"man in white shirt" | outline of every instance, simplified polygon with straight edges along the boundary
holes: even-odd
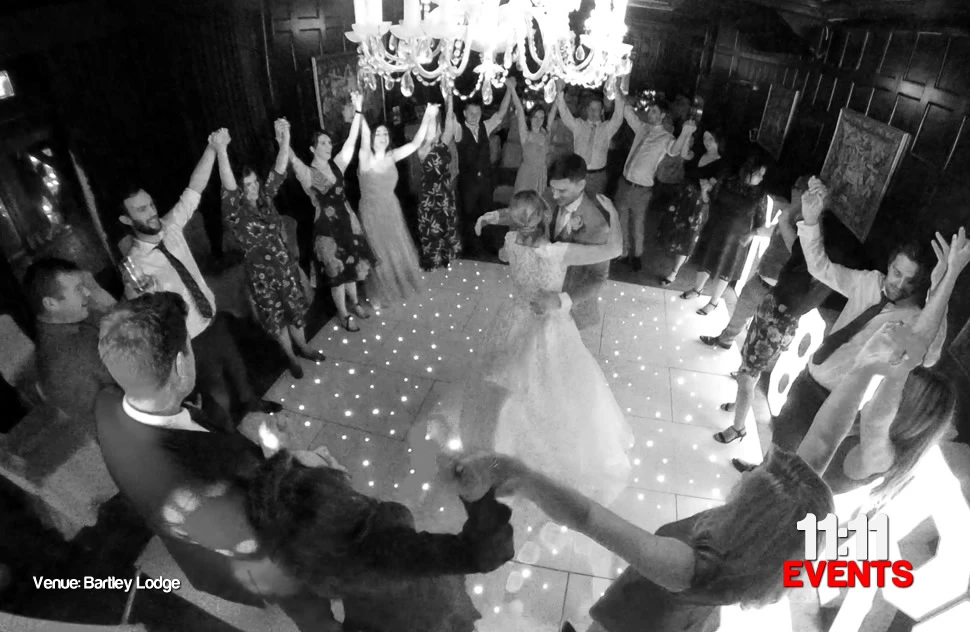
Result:
[[[573,116],[565,100],[564,91],[565,84],[560,80],[557,93],[557,103],[560,119],[572,134],[574,153],[582,157],[587,165],[586,185],[585,192],[592,199],[596,199],[596,195],[605,192],[608,174],[606,169],[609,149],[612,139],[622,126],[625,103],[622,94],[617,93],[613,114],[609,121],[604,121],[604,101],[599,97],[594,97],[585,106],[585,120]]]
[[[816,279],[847,298],[847,303],[836,322],[806,367],[794,381],[783,409],[773,420],[772,443],[788,451],[796,451],[822,405],[844,376],[850,372],[858,354],[875,332],[886,323],[899,322],[912,326],[920,315],[931,277],[929,265],[924,259],[924,249],[917,243],[900,243],[891,251],[887,272],[850,269],[832,262],[825,251],[820,221],[824,203],[803,203],[803,219],[797,223],[798,235],[809,271]],[[946,335],[946,318],[923,361],[923,366],[932,366],[939,360]],[[823,198],[828,194],[817,178],[811,178],[809,195],[815,193]],[[751,468],[750,464],[735,460],[734,466],[742,471]],[[938,264],[938,270],[945,272],[945,259]]]
[[[126,278],[126,296],[132,298],[145,291],[170,291],[180,295],[189,307],[187,323],[189,334],[197,351],[198,388],[220,404],[229,419],[236,405],[244,411],[279,412],[282,408],[277,402],[260,401],[249,380],[245,365],[224,318],[218,315],[215,297],[205,281],[182,232],[199,206],[201,195],[209,181],[216,157],[216,145],[229,143],[229,134],[225,129],[211,134],[204,153],[192,174],[189,185],[170,212],[160,218],[152,197],[141,188],[131,188],[123,198],[123,213],[119,220],[131,229],[134,238],[125,254],[136,269],[146,287],[136,288],[132,278]]]
[[[656,170],[664,156],[678,156],[696,128],[690,121],[684,125],[679,140],[663,127],[666,113],[660,104],[654,103],[647,108],[644,122],[632,106],[626,106],[623,113],[625,119],[636,134],[623,170],[623,176],[619,183],[616,195],[616,204],[624,236],[623,257],[629,257],[629,262],[635,271],[640,271],[645,237],[645,218],[651,200]]]

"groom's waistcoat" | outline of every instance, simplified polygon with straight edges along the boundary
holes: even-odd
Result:
[[[599,295],[609,276],[609,260],[599,263],[580,266],[570,266],[565,277],[563,289],[573,300],[571,314],[579,330],[600,322]],[[593,200],[584,194],[582,202],[573,215],[583,218],[584,227],[578,231],[551,235],[552,241],[595,245],[604,244],[608,241],[609,221],[605,211]],[[551,223],[551,231],[555,234],[559,216],[559,207],[553,202],[551,206],[554,210]],[[604,224],[606,229],[600,230]]]

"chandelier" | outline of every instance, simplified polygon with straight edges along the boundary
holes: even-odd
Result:
[[[556,99],[557,80],[589,88],[603,88],[607,98],[614,99],[617,89],[628,92],[632,46],[622,43],[627,31],[625,16],[628,0],[596,0],[582,34],[573,33],[568,16],[579,9],[581,0],[472,0],[404,0],[403,20],[396,25],[383,21],[383,0],[354,0],[355,22],[346,37],[359,46],[358,84],[374,90],[379,77],[388,91],[399,83],[402,96],[411,97],[417,80],[427,86],[438,84],[444,99],[452,94],[466,100],[479,91],[486,106],[492,101],[492,89],[502,87],[510,70],[515,66],[521,72],[529,89],[542,92],[547,103]],[[468,69],[472,51],[479,53],[480,62],[474,69],[478,81],[469,94],[461,94],[455,88],[455,80]]]

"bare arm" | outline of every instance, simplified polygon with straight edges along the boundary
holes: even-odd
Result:
[[[233,192],[237,190],[237,183],[229,160],[227,147],[223,146],[218,149],[217,157],[219,168],[219,173],[223,188],[227,191]]]
[[[290,137],[289,124],[283,121],[278,131],[277,138],[279,149],[274,169],[278,174],[282,175],[286,174],[290,151]]]
[[[680,592],[690,587],[694,572],[695,559],[692,548],[679,540],[655,535],[632,524],[574,490],[530,469],[519,461],[505,457],[485,455],[466,461],[459,475],[464,477],[474,469],[486,472],[472,475],[491,480],[498,479],[506,484],[503,491],[523,496],[536,504],[551,520],[588,536],[632,565],[641,575],[673,592]],[[488,462],[496,462],[498,466],[489,470]]]
[[[518,125],[519,136],[523,145],[526,141],[528,130],[528,126],[524,109],[521,101],[515,90],[510,88],[509,91],[515,111],[516,120]]]
[[[872,367],[856,365],[840,382],[834,391],[828,396],[816,415],[808,432],[797,450],[797,454],[807,462],[820,476],[824,473],[842,442],[852,427],[867,390],[876,373]]]
[[[360,130],[361,138],[359,154],[360,162],[360,166],[365,168],[369,166],[372,156],[371,130],[365,117],[360,116]]]
[[[560,84],[560,89],[557,91],[556,104],[562,120],[565,126],[574,134],[578,132],[578,121],[572,114],[565,102],[562,87]]]
[[[506,92],[500,105],[499,110],[484,123],[486,134],[490,136],[501,124],[507,115],[513,93],[515,89],[515,82],[509,78],[506,83]]]
[[[408,143],[399,148],[395,149],[391,152],[392,159],[396,162],[401,160],[413,154],[423,143],[430,125],[431,118],[437,115],[438,110],[436,106],[428,106],[426,110],[420,126],[414,138]]]
[[[458,132],[458,126],[454,111],[454,99],[448,98],[447,102],[444,126],[441,136],[441,142],[446,145],[450,144],[456,137],[456,132]]]
[[[290,148],[289,153],[289,160],[297,179],[305,190],[309,190],[312,185],[312,175],[311,170]]]
[[[356,111],[351,127],[348,138],[334,161],[341,171],[345,171],[347,167],[353,159],[353,153],[360,135],[361,127],[362,115],[361,111],[363,102],[362,97],[359,93],[352,93],[351,98]]]
[[[793,214],[791,207],[788,207],[782,211],[777,228],[781,235],[789,252],[793,250],[794,244],[798,237],[797,231],[792,220]]]
[[[622,94],[618,90],[615,102],[613,114],[607,124],[608,135],[610,139],[617,133],[622,126],[624,118],[624,113],[626,109],[626,101]]]
[[[558,98],[552,105],[549,112],[546,123],[546,128],[551,134],[554,123],[556,119],[557,114],[559,110]]]
[[[627,123],[635,132],[640,132],[647,125],[641,120],[632,106],[627,105],[623,109],[623,116]]]
[[[565,245],[564,263],[569,266],[580,265],[589,265],[611,260],[619,256],[622,252],[623,241],[621,228],[617,210],[611,201],[606,196],[598,195],[597,199],[609,213],[609,236],[607,242],[601,245],[591,245],[575,243],[569,243]]]
[[[207,186],[216,160],[216,152],[214,146],[210,143],[206,148],[200,160],[196,166],[191,176],[188,188],[201,195]]]
[[[688,140],[692,137],[694,128],[692,128],[685,124],[681,131],[680,135],[672,145],[668,149],[668,155],[673,156],[679,156],[683,153],[685,148],[689,145]]]

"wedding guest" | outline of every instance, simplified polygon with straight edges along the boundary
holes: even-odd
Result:
[[[171,291],[180,295],[189,307],[188,329],[198,354],[198,389],[210,396],[222,406],[227,418],[231,418],[234,409],[267,413],[278,412],[283,408],[278,403],[261,400],[254,390],[236,343],[228,327],[225,314],[218,313],[214,296],[204,279],[186,240],[183,231],[198,207],[215,163],[217,148],[228,143],[230,137],[225,129],[212,133],[202,157],[192,174],[189,184],[174,207],[160,218],[152,196],[140,187],[131,187],[123,199],[123,212],[120,221],[131,229],[134,236],[126,256],[144,277],[152,279],[147,291]],[[139,289],[126,278],[126,295],[131,299],[139,294]]]
[[[714,311],[729,283],[739,280],[742,273],[749,245],[758,228],[766,224],[767,195],[762,184],[767,167],[762,156],[754,155],[746,160],[736,175],[715,185],[710,193],[711,205],[710,216],[703,230],[700,249],[695,254],[698,268],[692,288],[681,294],[681,298],[687,300],[698,297],[711,277],[715,278],[714,287],[708,303],[697,311],[697,315],[708,315]]]
[[[667,287],[675,281],[681,268],[694,251],[709,216],[710,194],[715,184],[722,179],[725,168],[723,156],[723,135],[713,130],[705,130],[702,135],[703,152],[695,158],[689,159],[685,167],[685,182],[674,200],[662,216],[658,229],[658,241],[666,253],[673,258],[673,269],[665,276],[660,279],[660,286]]]
[[[937,232],[933,246],[945,272],[936,273],[925,307],[911,327],[897,321],[884,323],[869,339],[857,355],[853,365],[820,408],[798,449],[832,456],[829,460],[817,463],[817,467],[824,468],[824,478],[835,494],[846,493],[871,484],[875,485],[861,509],[876,508],[893,497],[898,490],[909,481],[911,474],[928,450],[939,443],[945,433],[953,427],[958,398],[952,382],[939,372],[921,366],[929,349],[945,322],[948,304],[958,279],[970,261],[970,244],[962,227],[949,243]],[[864,401],[875,381],[880,379],[870,401]],[[849,432],[858,421],[860,432]]]
[[[720,606],[733,605],[756,607],[772,603],[784,596],[782,569],[786,560],[804,557],[805,536],[795,525],[809,513],[824,516],[834,510],[832,494],[810,463],[826,458],[822,455],[774,450],[765,465],[740,480],[729,493],[726,504],[668,524],[651,533],[623,519],[606,508],[511,457],[495,454],[478,455],[460,460],[455,469],[463,499],[473,500],[494,486],[500,496],[515,495],[531,501],[555,523],[590,537],[630,565],[590,610],[596,632],[715,630],[720,626]]]
[[[262,548],[271,552],[286,571],[324,598],[341,599],[345,609],[344,629],[377,632],[472,632],[479,615],[465,589],[465,574],[491,572],[512,559],[514,551],[509,508],[497,502],[493,492],[474,502],[464,502],[468,518],[459,534],[418,532],[410,511],[398,503],[384,502],[356,493],[345,470],[328,462],[328,454],[283,452],[278,453],[247,477],[249,518]]]
[[[622,257],[627,259],[632,268],[637,272],[641,269],[645,235],[645,220],[652,196],[656,170],[665,156],[679,156],[694,130],[693,126],[684,126],[680,137],[676,139],[663,125],[666,113],[660,104],[655,103],[647,107],[644,122],[632,106],[625,105],[619,96],[616,107],[624,109],[624,118],[635,134],[634,140],[623,169],[623,176],[619,183],[616,195],[616,201],[624,236],[624,251]]]
[[[466,254],[474,254],[481,250],[480,242],[475,234],[474,228],[479,217],[492,210],[493,205],[494,181],[489,137],[504,121],[509,107],[511,96],[516,84],[514,78],[507,78],[506,83],[506,92],[497,112],[484,122],[482,120],[482,106],[478,102],[468,101],[464,107],[464,123],[456,130],[456,141],[458,153],[459,173],[457,184],[461,216],[460,225],[463,247]]]
[[[98,324],[103,313],[115,303],[114,299],[96,283],[92,275],[68,261],[53,258],[35,261],[24,274],[23,285],[35,316],[36,346],[36,358],[39,382],[45,399],[78,422],[81,428],[90,433],[94,432],[94,404],[99,391],[115,383],[105,369],[98,354]]]
[[[595,96],[586,103],[583,119],[575,118],[566,102],[565,83],[559,80],[557,92],[556,105],[562,122],[572,135],[573,141],[573,152],[583,158],[587,165],[586,192],[592,199],[598,194],[605,193],[608,177],[607,162],[610,145],[613,138],[622,126],[624,114],[624,103],[622,95],[618,93],[613,112],[609,121],[604,121],[604,103],[601,97]]]
[[[421,247],[421,263],[425,270],[447,266],[461,255],[461,241],[458,231],[458,220],[451,169],[452,157],[449,148],[453,141],[457,123],[454,114],[453,99],[448,99],[443,128],[439,116],[431,117],[424,142],[417,152],[422,171],[418,210],[418,228]]]
[[[416,135],[408,144],[395,148],[391,147],[388,127],[381,125],[376,127],[372,136],[366,120],[361,121],[362,133],[358,172],[361,188],[359,210],[362,226],[375,256],[381,262],[380,266],[371,271],[365,283],[369,302],[376,308],[386,305],[403,303],[421,291],[422,280],[418,255],[404,219],[400,203],[394,192],[398,176],[396,164],[414,153],[422,145],[432,117],[438,116],[438,106],[432,105],[426,109],[421,126]]]
[[[556,120],[557,105],[553,105],[547,119],[545,111],[541,105],[534,106],[530,112],[526,112],[521,100],[516,92],[511,90],[512,100],[514,108],[518,133],[522,148],[523,158],[517,172],[514,188],[514,194],[527,189],[543,194],[547,186],[547,173],[550,162],[549,154],[551,142],[549,130]]]
[[[701,341],[709,346],[729,349],[738,336],[751,319],[763,300],[777,284],[781,271],[791,254],[797,235],[795,225],[801,218],[801,196],[807,189],[809,176],[801,176],[791,189],[791,203],[782,209],[775,223],[771,226],[758,228],[754,231],[757,236],[770,236],[768,245],[761,257],[756,273],[744,286],[740,294],[729,322],[718,336],[700,336]]]
[[[362,95],[354,92],[351,97],[355,112],[349,135],[337,156],[333,156],[333,146],[331,137],[322,131],[316,133],[311,144],[313,156],[310,166],[302,162],[291,149],[289,153],[290,161],[298,180],[315,207],[314,252],[335,304],[340,324],[346,331],[357,332],[361,328],[355,323],[354,316],[364,319],[371,317],[358,302],[357,283],[366,279],[376,261],[356,214],[347,201],[344,183],[344,174],[353,157],[355,147],[359,136],[362,116]]]
[[[801,442],[820,407],[851,366],[858,352],[872,335],[886,322],[902,322],[910,325],[920,316],[922,300],[930,277],[921,246],[916,243],[901,243],[891,250],[887,274],[874,270],[855,270],[833,263],[826,254],[819,223],[827,191],[818,178],[812,178],[802,205],[803,220],[797,224],[799,238],[809,270],[815,278],[848,299],[846,306],[806,368],[793,382],[786,402],[778,416],[773,419],[773,444],[789,450]],[[938,361],[946,334],[945,320],[925,357],[924,366],[932,366]],[[942,277],[946,268],[946,261],[940,259],[931,278]],[[747,471],[752,465],[737,459],[732,462],[738,470]],[[808,204],[808,197],[816,199]]]
[[[310,349],[307,344],[304,329],[308,304],[297,260],[292,257],[286,244],[282,219],[275,209],[274,200],[285,178],[289,160],[289,124],[282,120],[276,123],[277,139],[280,147],[274,167],[262,184],[252,167],[246,166],[241,170],[242,189],[238,185],[228,157],[228,143],[217,146],[217,156],[222,184],[223,217],[234,238],[244,251],[246,276],[250,295],[255,306],[258,318],[265,330],[276,338],[288,359],[290,374],[298,380],[304,376],[297,356],[317,362],[325,360],[325,356]]]
[[[160,539],[194,588],[229,601],[259,607],[266,605],[262,595],[286,595],[274,599],[303,631],[336,632],[342,629],[334,620],[329,602],[310,596],[299,582],[285,574],[270,560],[270,551],[259,548],[256,535],[246,517],[245,493],[223,472],[245,467],[257,468],[263,458],[258,447],[237,433],[229,435],[208,432],[181,403],[194,388],[196,360],[187,325],[188,307],[180,296],[169,291],[146,294],[117,306],[102,322],[98,348],[105,367],[121,388],[108,388],[98,396],[96,406],[97,433],[105,463],[121,494]],[[262,589],[258,592],[250,588],[256,576]]]

